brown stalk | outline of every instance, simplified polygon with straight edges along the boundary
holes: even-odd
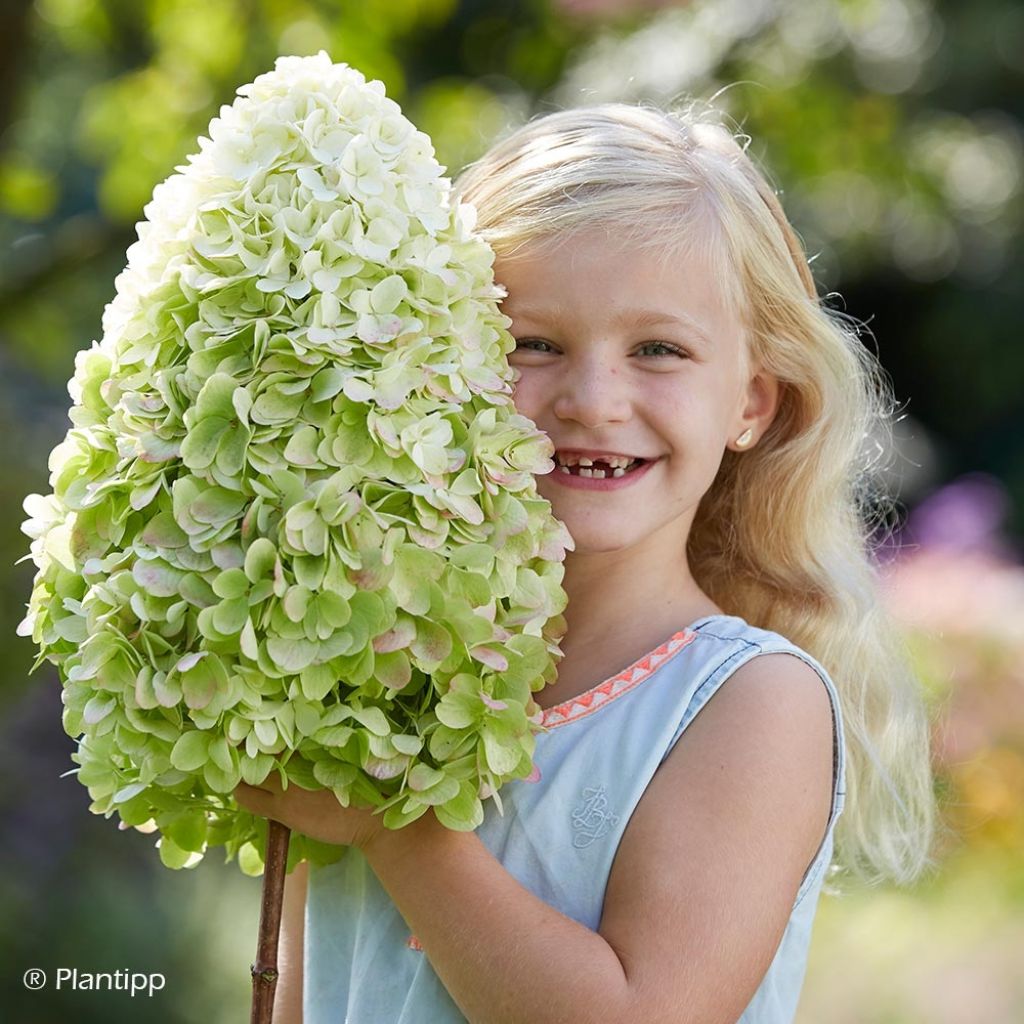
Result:
[[[251,1024],[271,1024],[275,992],[278,976],[277,957],[290,831],[288,827],[274,820],[268,820],[269,827],[266,846],[258,943],[256,961],[251,967],[253,990]]]

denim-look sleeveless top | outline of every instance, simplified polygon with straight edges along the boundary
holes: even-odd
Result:
[[[819,662],[779,634],[754,627],[736,616],[714,615],[700,619],[621,672],[580,695],[545,711],[543,721],[550,731],[538,735],[535,756],[540,782],[517,780],[502,788],[504,816],[488,800],[484,820],[476,832],[490,851],[522,885],[566,915],[597,931],[609,874],[626,825],[655,772],[689,724],[736,669],[759,654],[783,652],[798,656],[816,670],[829,692],[835,729],[832,809],[824,839],[799,888],[787,925],[773,960],[738,1024],[791,1024],[803,982],[812,925],[824,877],[831,860],[834,828],[845,796],[845,749],[842,716],[835,686]],[[304,1024],[446,1024],[465,1020],[363,856],[353,848],[335,864],[310,870],[305,921]]]

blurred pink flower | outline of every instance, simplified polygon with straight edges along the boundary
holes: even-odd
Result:
[[[958,774],[963,770],[981,771],[980,762],[971,768],[972,759],[990,759],[1000,752],[1024,750],[1024,567],[1015,556],[1017,548],[1000,532],[1010,501],[998,479],[979,473],[965,476],[930,496],[909,514],[905,530],[879,567],[884,602],[903,628],[917,660],[918,669],[938,703],[939,714],[934,733],[935,762]]]
[[[983,551],[961,551],[947,547],[923,548],[904,553],[881,569],[881,578],[887,606],[906,626],[941,635],[965,635],[977,638],[992,637],[1018,645],[1024,644],[1024,568]]]

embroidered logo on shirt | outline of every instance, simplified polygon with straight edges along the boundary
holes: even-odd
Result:
[[[572,811],[572,826],[574,830],[573,845],[577,848],[585,848],[608,833],[619,820],[618,816],[609,811],[604,786],[584,789],[581,803]]]

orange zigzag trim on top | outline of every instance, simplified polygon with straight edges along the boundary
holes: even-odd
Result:
[[[695,632],[684,629],[678,632],[660,646],[619,673],[594,687],[560,704],[544,710],[541,724],[547,728],[554,728],[590,715],[646,680],[658,668],[696,638]]]

